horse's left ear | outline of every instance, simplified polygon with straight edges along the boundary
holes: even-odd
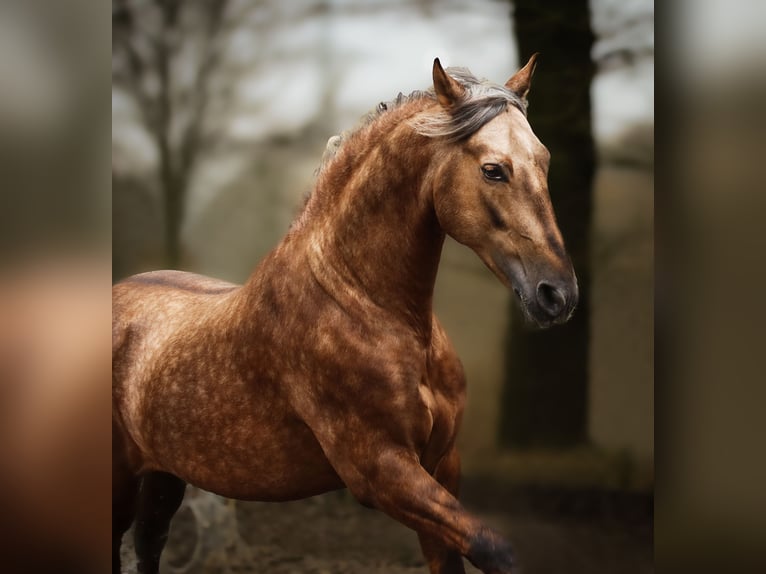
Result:
[[[505,87],[517,94],[522,99],[526,100],[528,94],[530,89],[532,77],[534,73],[539,52],[536,52],[531,56],[526,65],[515,74],[506,82]]]

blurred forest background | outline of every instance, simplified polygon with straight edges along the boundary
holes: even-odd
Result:
[[[447,240],[436,286],[436,308],[465,365],[468,378],[468,403],[460,439],[465,479],[462,499],[511,538],[529,572],[651,572],[651,520],[654,476],[653,305],[653,219],[654,9],[652,0],[617,1],[395,0],[230,0],[226,1],[114,0],[113,5],[112,112],[113,280],[147,270],[172,267],[241,282],[284,234],[307,193],[328,138],[351,127],[377,102],[430,85],[432,58],[502,83],[535,51],[542,52],[529,99],[531,126],[552,151],[551,196],[586,297],[570,326],[534,334],[521,326],[511,296],[469,249]],[[424,571],[414,535],[386,518],[353,505],[343,492],[285,505],[231,503],[191,489],[171,535],[167,568],[185,572],[379,572]]]

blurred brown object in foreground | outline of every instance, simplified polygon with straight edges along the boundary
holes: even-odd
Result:
[[[77,572],[82,574],[110,571],[110,388],[108,381],[111,368],[107,334],[111,316],[109,259],[71,258],[53,260],[50,256],[14,269],[0,271],[0,558],[3,572]]]

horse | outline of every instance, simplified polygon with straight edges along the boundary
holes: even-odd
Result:
[[[379,509],[417,533],[431,574],[464,573],[463,556],[484,573],[510,573],[515,560],[509,543],[462,507],[458,499],[460,465],[456,439],[464,406],[466,382],[461,362],[433,310],[433,291],[445,234],[472,249],[498,278],[515,293],[528,320],[542,328],[568,320],[578,298],[577,280],[554,215],[546,183],[550,154],[534,134],[526,118],[527,99],[537,55],[502,85],[480,80],[464,68],[443,68],[438,58],[433,62],[433,88],[380,104],[363,125],[335,141],[326,154],[305,205],[281,242],[263,259],[243,286],[185,272],[159,271],[130,276],[113,287],[113,572],[119,572],[120,540],[133,521],[139,572],[156,574],[172,516],[181,503],[187,483],[229,498],[264,501],[295,500],[346,487],[361,504]]]

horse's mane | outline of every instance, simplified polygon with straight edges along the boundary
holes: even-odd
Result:
[[[376,105],[373,109],[364,114],[354,128],[342,132],[329,138],[326,145],[321,162],[316,172],[318,175],[331,159],[333,159],[342,146],[353,136],[366,127],[373,123],[383,115],[411,102],[426,99],[436,99],[433,90],[426,91],[416,90],[406,96],[401,92],[393,99],[389,101],[382,101]]]
[[[485,79],[477,79],[467,68],[452,67],[445,70],[465,88],[465,95],[450,112],[440,109],[433,113],[420,116],[411,123],[416,132],[427,137],[443,137],[451,141],[459,141],[468,138],[506,109],[509,104],[517,108],[526,115],[527,101],[504,86],[492,83]],[[436,100],[435,91],[431,88],[426,91],[415,91],[406,96],[400,92],[393,100],[381,102],[371,111],[364,115],[355,128],[332,137],[328,141],[317,174],[337,152],[350,137],[382,116],[408,103],[425,99]]]

